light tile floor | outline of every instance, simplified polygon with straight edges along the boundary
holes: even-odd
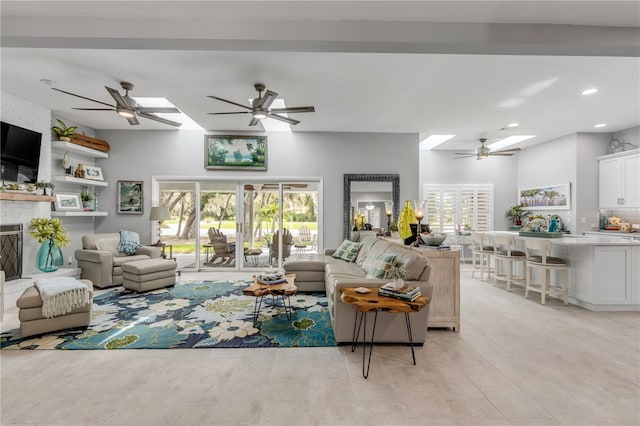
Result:
[[[80,425],[509,425],[640,425],[640,313],[590,312],[574,306],[565,307],[555,299],[543,307],[535,296],[525,301],[519,288],[510,292],[470,277],[470,272],[463,269],[461,296],[462,332],[429,329],[425,346],[416,349],[417,365],[412,367],[409,348],[398,346],[375,346],[369,380],[361,378],[361,349],[352,354],[349,347],[292,349],[211,349],[86,351],[1,351],[1,424]],[[17,315],[14,308],[6,313],[3,329],[15,327]],[[217,279],[230,273],[182,274],[182,281],[204,276]]]

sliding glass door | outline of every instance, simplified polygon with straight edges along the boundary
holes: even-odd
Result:
[[[163,242],[172,245],[173,255],[178,261],[180,269],[209,270],[260,270],[273,267],[280,267],[285,259],[296,253],[317,253],[318,246],[320,182],[270,182],[262,180],[242,181],[201,180],[197,181],[165,181],[158,179],[159,205],[170,208],[172,219],[163,222]]]

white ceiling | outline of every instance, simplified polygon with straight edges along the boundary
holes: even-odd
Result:
[[[140,126],[130,126],[113,112],[73,111],[71,107],[96,107],[100,105],[53,91],[38,80],[53,79],[58,88],[112,104],[104,85],[119,89],[119,81],[130,81],[136,86],[131,95],[141,97],[165,97],[207,130],[248,132],[262,129],[248,127],[249,115],[213,116],[205,113],[240,109],[206,97],[214,95],[242,103],[255,96],[254,82],[262,82],[285,99],[287,106],[315,105],[316,113],[291,115],[302,122],[293,131],[324,131],[457,134],[443,149],[475,149],[477,137],[495,138],[512,134],[534,134],[538,137],[518,145],[524,147],[576,132],[612,132],[640,125],[640,6],[638,2],[583,1],[357,2],[270,2],[203,2],[2,1],[1,89],[51,109],[57,114],[97,129],[152,129],[171,130],[175,128],[141,118]],[[599,93],[586,98],[579,93],[587,87],[599,87]],[[521,124],[514,130],[499,130],[513,121]],[[518,106],[500,107],[502,102],[516,99]],[[608,123],[605,129],[594,129],[595,123]]]

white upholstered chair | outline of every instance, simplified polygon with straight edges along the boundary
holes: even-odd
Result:
[[[507,234],[494,234],[493,239],[494,250],[495,268],[493,278],[494,285],[499,281],[506,281],[506,288],[509,292],[512,283],[520,285],[524,287],[525,283],[524,269],[526,260],[526,256],[523,251],[515,250],[515,237]],[[514,264],[521,263],[522,267],[522,275],[514,276]]]
[[[485,243],[485,233],[481,232],[471,232],[472,252],[472,278],[474,278],[476,270],[480,272],[480,280],[483,280],[485,270],[487,274],[487,281],[491,278],[492,269],[491,266],[491,258],[494,253],[493,247]]]

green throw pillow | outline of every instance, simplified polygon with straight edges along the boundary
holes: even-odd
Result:
[[[361,243],[344,240],[331,256],[335,258],[344,260],[348,262],[354,262],[360,249]]]
[[[138,249],[141,245],[139,241],[139,234],[131,231],[121,230],[120,233],[120,241],[118,247],[118,252],[124,253],[128,255],[134,255]]]
[[[365,278],[376,278],[381,279],[385,278],[386,271],[395,265],[395,255],[391,254],[380,254],[373,259],[373,261],[368,264],[367,277]]]

